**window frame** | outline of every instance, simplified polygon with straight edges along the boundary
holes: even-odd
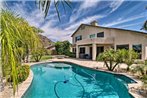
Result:
[[[116,48],[118,50],[118,49],[126,49],[126,50],[129,50],[129,44],[121,44],[121,45],[116,45]],[[119,46],[127,46],[127,49],[126,48],[123,48]],[[119,48],[118,48],[119,47]]]
[[[96,37],[96,34],[90,34],[89,37],[91,39]]]
[[[75,37],[75,42],[80,41],[78,40],[82,40],[82,35],[79,35]],[[79,38],[78,39],[78,37],[79,37]]]
[[[104,32],[101,32],[97,33],[97,38],[105,37],[104,36]],[[99,35],[99,36],[98,37],[98,35]]]
[[[138,59],[142,59],[142,44],[132,44],[132,49],[139,54]],[[140,46],[141,50],[140,48],[140,51],[136,51],[134,48],[136,47],[134,46]]]
[[[85,47],[80,47],[79,51],[80,49],[79,53],[81,54],[85,54],[86,50]],[[83,50],[82,51],[82,49],[83,49]]]

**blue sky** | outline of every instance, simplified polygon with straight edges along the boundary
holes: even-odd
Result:
[[[60,15],[61,19],[60,23],[53,3],[51,3],[51,6],[49,11],[49,15],[44,20],[44,16],[43,14],[36,5],[34,1],[22,0],[24,1],[6,1],[6,3],[1,3],[1,7],[3,4],[3,8],[6,8],[18,14],[29,22],[30,25],[35,26],[40,28],[44,31],[43,35],[47,36],[49,38],[54,41],[58,41],[69,40],[71,43],[71,36],[72,34],[78,27],[81,23],[89,24],[91,21],[96,20],[100,26],[109,27],[119,28],[139,31],[143,24],[146,19],[147,21],[147,10],[144,9],[147,5],[147,1],[136,1],[132,0],[128,1],[124,0],[114,0],[116,1],[109,0],[105,1],[99,0],[70,0],[72,1],[71,5],[72,9],[67,6],[66,7],[66,11],[64,11],[62,6],[59,6]]]

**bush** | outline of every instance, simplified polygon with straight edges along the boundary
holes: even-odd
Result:
[[[55,49],[58,55],[66,55],[68,51],[69,53],[70,51],[70,47],[71,45],[69,41],[65,41],[61,42],[56,42],[55,45]]]
[[[45,49],[45,55],[51,55],[51,53],[52,51],[48,49]]]
[[[27,78],[29,75],[30,70],[30,66],[28,65],[21,65],[23,66],[18,66],[17,70],[18,72],[17,71],[18,77],[18,83],[20,83],[27,79]]]
[[[44,55],[43,57],[42,55],[41,61],[44,60],[52,59],[52,56],[48,55]]]
[[[41,59],[43,55],[45,55],[46,50],[43,48],[39,48],[39,49],[32,51],[32,58],[37,62],[39,62]]]
[[[100,54],[97,58],[97,60],[101,60],[104,61],[105,64],[109,71],[113,71],[118,64],[123,63],[127,64],[128,65],[127,70],[129,70],[130,66],[133,64],[135,59],[137,58],[138,54],[132,50],[127,50],[123,49],[115,51],[116,50],[111,49],[109,50],[108,50]]]
[[[70,52],[67,52],[64,54],[70,57],[75,58],[76,56],[76,54],[72,52],[68,51]]]
[[[19,65],[17,68],[17,77],[18,83],[21,83],[26,80],[29,75],[30,70],[30,66],[28,65]],[[13,82],[12,78],[12,74],[7,80],[9,82]]]
[[[145,65],[147,65],[147,60],[145,60]]]
[[[122,58],[123,54],[121,52],[123,51],[116,51],[112,49],[108,50],[107,50],[100,54],[97,58],[98,61],[104,61],[104,62],[106,66],[109,71],[113,71],[118,64],[122,63],[123,59]]]

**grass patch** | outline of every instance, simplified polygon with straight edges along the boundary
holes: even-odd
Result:
[[[52,56],[50,55],[44,55],[43,57],[42,55],[41,61],[45,60],[52,59]]]
[[[52,59],[52,56],[50,55],[46,55],[42,56],[42,57],[40,61],[42,61]],[[31,61],[34,62],[36,61],[31,57]]]

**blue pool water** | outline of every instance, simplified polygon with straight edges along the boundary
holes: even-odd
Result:
[[[38,64],[31,67],[31,71],[32,70],[34,75],[33,80],[31,85],[27,91],[23,96],[23,98],[131,98],[130,93],[129,95],[128,90],[124,82],[120,81],[122,79],[119,79],[113,74],[108,73],[99,71],[96,71],[91,69],[78,66],[74,64],[57,62],[52,63]]]

